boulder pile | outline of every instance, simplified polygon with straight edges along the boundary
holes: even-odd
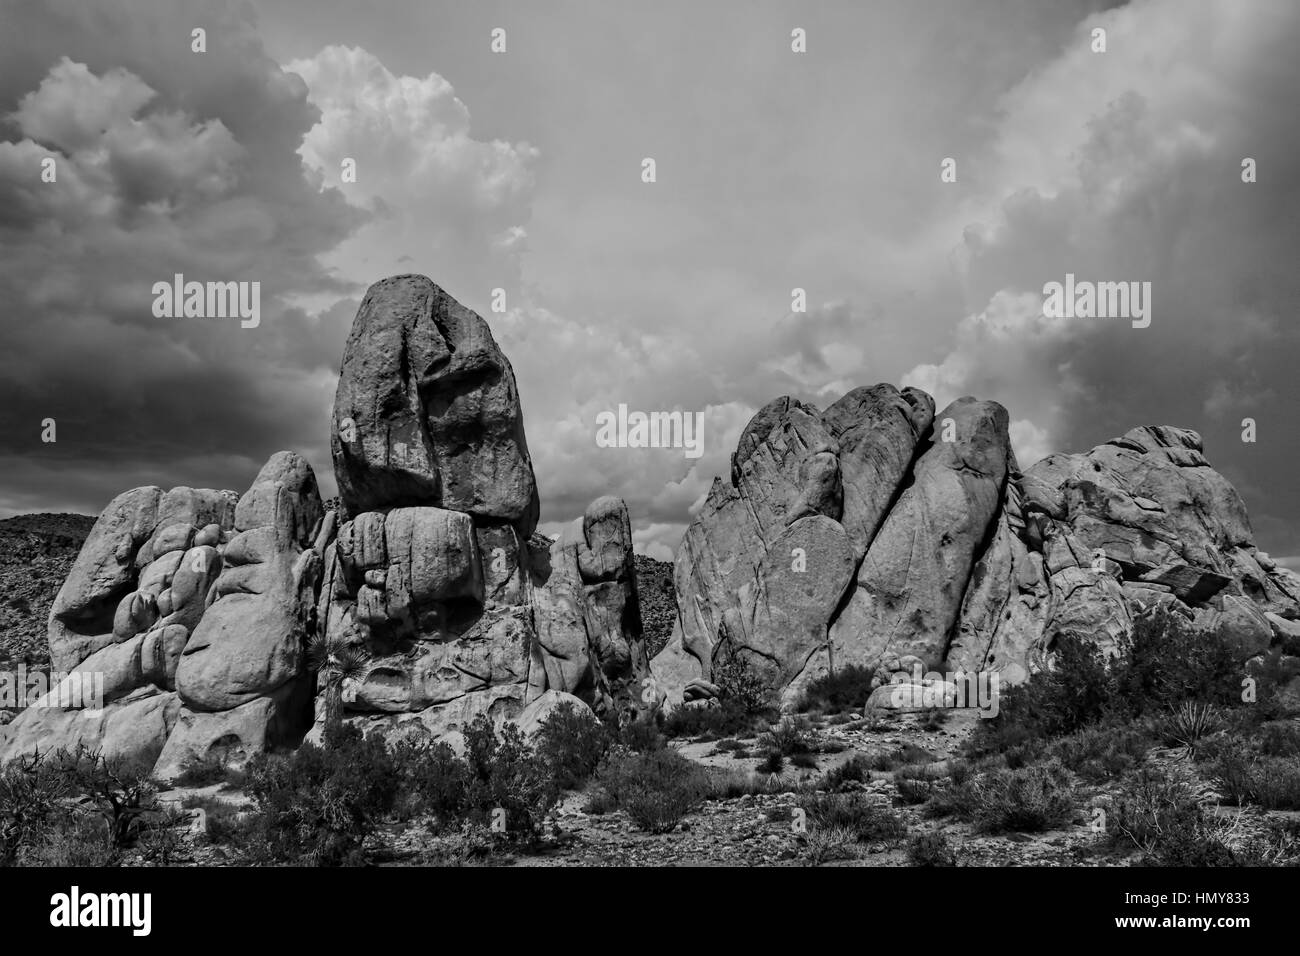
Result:
[[[718,668],[738,659],[779,691],[783,706],[795,706],[814,680],[853,664],[873,671],[876,687],[913,668],[945,674],[997,673],[1002,683],[1016,683],[1047,662],[1061,635],[1081,637],[1108,653],[1132,631],[1134,617],[1159,604],[1184,616],[1205,638],[1227,642],[1244,663],[1300,628],[1300,580],[1256,549],[1245,507],[1231,484],[1208,464],[1196,432],[1167,426],[1144,426],[1080,455],[1052,455],[1022,473],[1010,448],[1007,411],[995,402],[961,398],[936,414],[933,400],[919,389],[880,385],[855,389],[823,411],[787,397],[774,400],[757,413],[739,438],[728,479],[717,478],[677,552],[674,574],[680,613],[672,638],[650,665],[661,696],[671,705],[716,696]]]
[[[484,321],[423,276],[382,279],[367,291],[346,344],[330,441],[345,519],[323,508],[312,469],[292,451],[274,454],[242,497],[228,491],[140,488],[121,494],[100,515],[56,601],[48,624],[53,670],[104,675],[103,708],[63,707],[56,688],[0,732],[0,762],[33,749],[84,746],[153,762],[160,777],[175,777],[189,761],[220,752],[233,759],[270,748],[292,746],[322,729],[327,696],[306,660],[313,639],[333,655],[349,647],[364,662],[364,672],[343,689],[343,718],[385,731],[418,731],[448,740],[480,715],[536,726],[555,705],[577,701],[599,712],[620,713],[634,706],[648,666],[642,640],[629,514],[621,498],[600,497],[554,541],[534,533],[540,505],[513,372]]]

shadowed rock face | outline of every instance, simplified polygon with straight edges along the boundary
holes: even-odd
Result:
[[[331,449],[341,497],[351,514],[403,506],[430,505],[511,524],[525,537],[535,528],[539,509],[537,490],[522,425],[522,415],[513,371],[484,321],[425,277],[410,275],[381,280],[367,291],[346,344],[334,409]]]
[[[1299,582],[1255,549],[1244,505],[1232,486],[1208,465],[1197,433],[1168,425],[1140,427],[1083,455],[1051,455],[1022,474],[1009,447],[1007,411],[997,404],[964,397],[936,414],[931,397],[916,389],[880,385],[855,389],[823,411],[789,398],[776,399],[760,410],[743,432],[732,460],[731,481],[717,480],[686,533],[674,564],[679,614],[672,638],[650,664],[661,693],[671,704],[714,694],[713,668],[723,657],[748,656],[771,678],[784,706],[794,705],[814,679],[851,664],[875,669],[877,685],[913,665],[950,671],[997,671],[1004,682],[1017,682],[1044,664],[1062,636],[1077,636],[1109,652],[1132,631],[1136,617],[1159,605],[1177,610],[1210,639],[1224,641],[1245,662],[1300,621]]]

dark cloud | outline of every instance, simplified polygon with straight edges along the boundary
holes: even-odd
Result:
[[[119,1],[89,5],[66,2],[9,4],[0,73],[0,112],[6,114],[6,142],[0,142],[0,207],[10,211],[0,223],[0,293],[8,315],[0,330],[0,433],[5,434],[0,510],[59,506],[94,512],[117,491],[141,482],[245,488],[265,455],[287,446],[309,453],[320,470],[337,361],[355,299],[313,317],[292,302],[302,295],[344,296],[357,288],[326,270],[317,259],[365,221],[365,215],[307,176],[296,150],[319,117],[300,78],[285,73],[262,49],[246,7],[217,3],[144,4]],[[243,329],[237,319],[156,318],[152,286],[178,273],[197,281],[257,281],[261,287],[261,324]],[[207,53],[191,52],[190,30],[200,25],[207,30]],[[55,158],[57,182],[41,182],[40,160]],[[57,443],[41,442],[42,420],[57,421]]]

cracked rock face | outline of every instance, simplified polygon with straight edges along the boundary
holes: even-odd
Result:
[[[1009,446],[1007,411],[997,404],[963,397],[936,414],[931,397],[917,389],[879,385],[854,389],[824,411],[789,398],[776,399],[756,413],[739,440],[728,482],[719,477],[687,531],[674,563],[679,613],[673,636],[650,666],[661,692],[672,705],[712,691],[713,668],[733,654],[750,655],[770,678],[784,706],[794,706],[814,679],[851,664],[874,669],[881,683],[905,661],[947,672],[997,671],[1005,684],[1019,681],[1048,662],[1056,641],[1069,634],[1110,652],[1132,632],[1134,619],[1157,605],[1172,608],[1246,662],[1300,623],[1300,582],[1255,548],[1245,505],[1230,483],[1210,467],[1196,432],[1171,426],[1144,426],[1080,455],[1051,455],[1022,473]],[[820,556],[802,572],[786,553],[795,528],[809,537],[802,552]],[[800,579],[811,570],[815,587]]]

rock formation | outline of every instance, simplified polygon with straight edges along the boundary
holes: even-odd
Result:
[[[513,372],[484,322],[423,276],[399,276],[376,283],[366,294],[349,337],[336,396],[332,449],[342,500],[351,516],[325,551],[325,576],[317,610],[318,625],[330,641],[362,648],[369,656],[369,673],[347,697],[347,711],[367,724],[397,727],[415,720],[437,737],[456,732],[481,714],[512,719],[549,691],[574,695],[601,711],[630,707],[634,680],[647,672],[636,593],[630,520],[622,499],[600,498],[555,542],[533,539],[538,499]]]
[[[966,397],[941,410],[918,388],[857,387],[824,411],[786,397],[760,409],[740,435],[727,479],[717,478],[680,544],[673,572],[678,607],[672,636],[651,662],[645,652],[629,513],[621,498],[599,497],[554,540],[535,534],[539,505],[514,374],[485,322],[423,276],[397,276],[368,289],[347,342],[335,402],[331,447],[342,506],[325,510],[310,466],[292,451],[272,455],[247,492],[139,487],[114,498],[95,523],[53,604],[47,627],[51,661],[66,680],[0,732],[0,761],[33,749],[84,746],[150,760],[163,778],[214,752],[243,756],[320,733],[325,714],[341,696],[344,719],[400,735],[413,731],[450,740],[479,715],[535,728],[556,706],[575,702],[620,718],[639,706],[647,675],[671,705],[718,695],[717,683],[743,661],[793,706],[814,679],[852,664],[871,669],[878,689],[899,671],[996,672],[1009,683],[1048,663],[1057,640],[1072,634],[1111,652],[1149,608],[1164,606],[1248,663],[1279,639],[1300,637],[1300,581],[1256,549],[1242,499],[1207,462],[1197,433],[1168,426],[1143,426],[1081,455],[1052,455],[1022,473],[1011,450],[1005,408]],[[364,673],[341,688],[319,687],[306,658],[312,643],[364,661]],[[72,707],[67,693],[93,674],[103,707]]]
[[[639,679],[649,672],[642,640],[629,514],[621,498],[601,497],[556,541],[534,534],[539,506],[514,375],[485,322],[421,275],[382,279],[367,291],[348,339],[336,396],[331,450],[347,521],[322,506],[312,469],[292,451],[273,455],[246,493],[142,487],[116,497],[96,522],[54,604],[48,627],[53,669],[101,676],[104,708],[72,707],[59,687],[0,731],[0,762],[33,749],[84,746],[154,762],[159,777],[173,777],[191,760],[219,752],[235,758],[272,747],[293,746],[319,729],[325,702],[305,659],[309,643],[358,648],[368,663],[363,678],[344,690],[345,719],[403,732],[417,726],[435,736],[450,737],[480,715],[536,726],[558,704],[577,701],[600,712],[625,711],[639,701]]]
[[[1022,474],[1010,448],[1007,411],[997,404],[963,397],[936,414],[931,397],[916,389],[881,385],[853,390],[824,411],[784,397],[761,408],[740,436],[728,482],[718,478],[689,528],[674,563],[680,617],[668,644],[650,665],[660,691],[671,704],[715,695],[714,668],[738,655],[778,690],[784,706],[794,706],[814,679],[851,664],[873,669],[877,685],[914,666],[947,673],[995,672],[1012,684],[1046,663],[1061,635],[1077,635],[1108,652],[1132,631],[1134,618],[1155,604],[1168,604],[1208,638],[1225,642],[1246,662],[1298,626],[1300,582],[1255,548],[1244,504],[1230,484],[1207,464],[1197,433],[1167,426],[1138,428],[1083,455],[1053,455]]]
[[[311,680],[300,652],[319,578],[320,556],[311,543],[325,522],[314,475],[303,458],[283,451],[269,459],[247,494],[182,487],[165,492],[156,487],[137,488],[116,497],[98,518],[55,602],[50,616],[49,637],[54,671],[68,676],[44,698],[18,716],[0,743],[0,761],[34,749],[89,747],[109,756],[153,760],[163,777],[177,772],[186,756],[219,748],[234,755],[297,742],[310,723]],[[81,706],[91,694],[102,694],[103,708]]]

